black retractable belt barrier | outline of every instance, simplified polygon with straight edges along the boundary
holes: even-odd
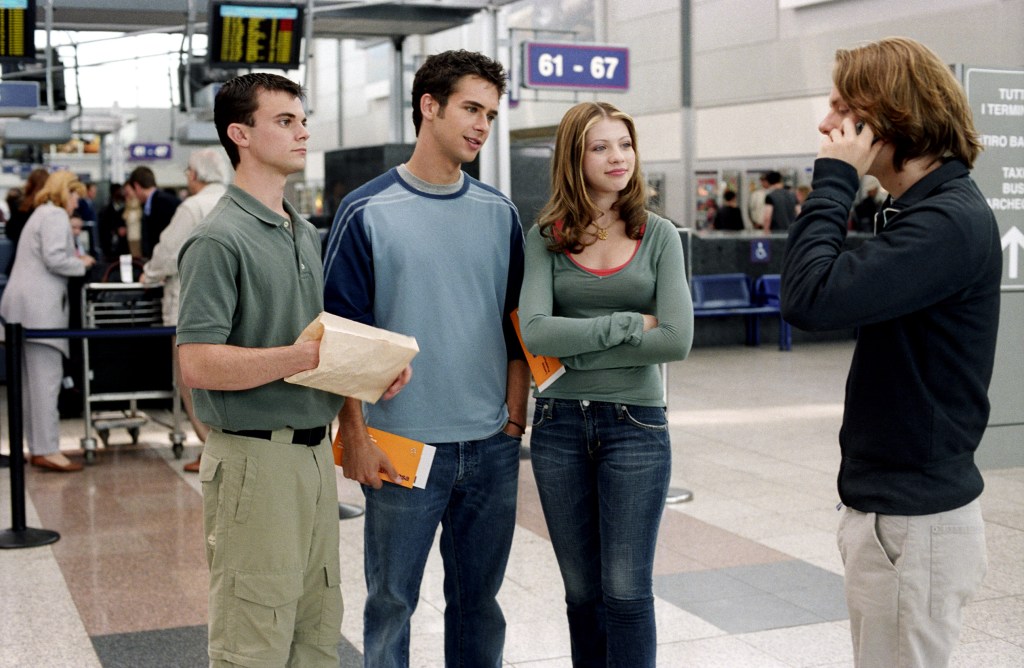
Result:
[[[59,533],[44,529],[26,527],[26,513],[24,475],[22,394],[22,360],[25,336],[24,329],[20,323],[6,323],[6,356],[8,389],[7,393],[8,403],[10,453],[9,457],[12,516],[12,528],[0,532],[0,548],[20,548],[42,546],[56,542],[60,537]]]
[[[10,453],[9,457],[12,511],[12,529],[0,531],[0,548],[17,548],[41,546],[56,542],[61,536],[54,531],[26,527],[24,471],[22,393],[22,359],[26,338],[114,338],[130,336],[169,336],[175,333],[175,327],[154,327],[146,328],[25,330],[20,323],[6,323],[6,351]]]
[[[43,546],[57,541],[60,537],[59,533],[53,531],[26,527],[25,506],[23,424],[21,385],[22,359],[26,332],[20,323],[6,323],[6,351],[10,447],[12,528],[0,532],[0,549]],[[152,327],[143,329],[80,329],[58,330],[33,330],[27,335],[31,338],[114,338],[129,336],[167,336],[175,334],[175,327]],[[363,508],[339,502],[339,519],[349,519],[363,515]]]

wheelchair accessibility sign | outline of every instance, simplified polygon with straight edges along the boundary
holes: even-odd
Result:
[[[771,261],[771,247],[768,239],[762,239],[760,240],[752,240],[750,243],[750,263],[767,263]]]

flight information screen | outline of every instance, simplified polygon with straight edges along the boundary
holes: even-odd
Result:
[[[35,58],[34,34],[35,26],[35,0],[0,0],[0,60],[23,60]]]
[[[209,58],[211,67],[224,69],[265,68],[296,69],[300,63],[300,44],[303,31],[303,9],[299,5],[226,2],[212,2],[208,16],[209,35]]]

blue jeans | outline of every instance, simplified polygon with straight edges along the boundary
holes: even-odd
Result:
[[[656,633],[652,576],[657,535],[671,473],[671,455],[665,409],[591,401],[538,399],[531,434],[531,459],[544,514],[565,586],[573,665],[577,667],[654,667],[656,652]]]
[[[440,549],[444,565],[445,619],[445,660],[448,667],[497,668],[501,667],[506,623],[496,597],[503,580],[515,526],[519,463],[519,440],[500,432],[478,441],[433,444],[438,447],[425,489],[407,489],[386,482],[379,491],[363,486],[366,501],[365,540],[365,574],[368,592],[364,615],[364,663],[367,668],[402,668],[409,665],[410,619],[418,602],[423,572],[439,522],[442,527]]]

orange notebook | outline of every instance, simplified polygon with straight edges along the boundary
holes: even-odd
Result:
[[[436,450],[434,446],[372,428],[366,428],[372,441],[385,452],[398,473],[399,480],[392,480],[390,476],[381,469],[380,473],[381,479],[408,488],[425,488]],[[343,461],[344,449],[339,428],[332,442],[335,464],[340,467]]]
[[[518,308],[511,313],[511,318],[515,328],[517,336],[522,347],[534,381],[539,392],[543,392],[565,372],[565,367],[557,357],[534,355],[526,348],[521,332]]]

